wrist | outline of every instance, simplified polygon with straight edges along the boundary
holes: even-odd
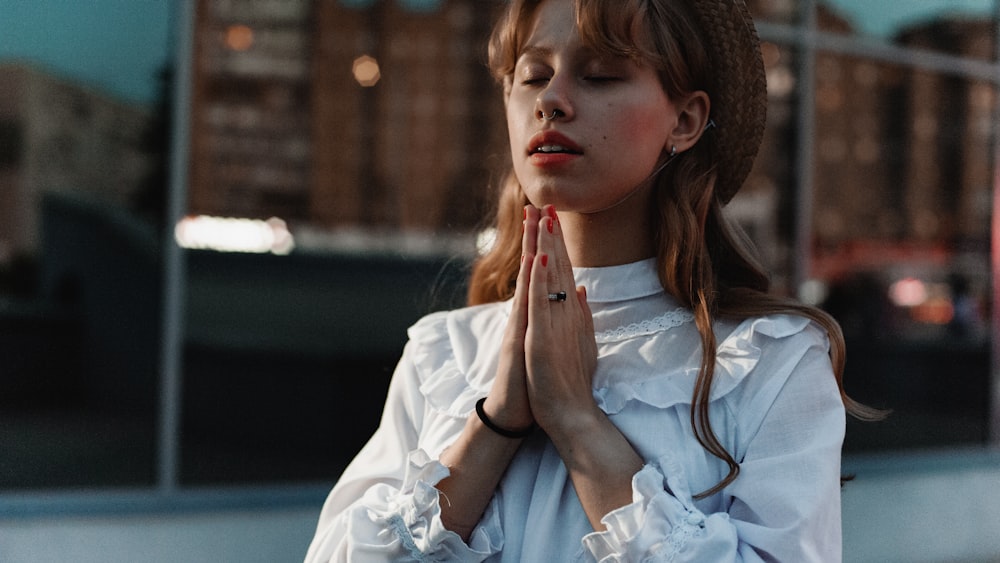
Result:
[[[555,442],[570,444],[578,440],[586,441],[589,437],[599,435],[603,432],[609,430],[609,426],[616,429],[601,409],[596,404],[591,408],[565,408],[557,409],[553,416],[548,417],[544,420],[539,419],[539,425],[543,427],[547,435]]]
[[[509,439],[522,439],[531,435],[537,427],[533,422],[525,426],[506,426],[505,423],[499,422],[487,413],[485,408],[486,396],[476,401],[475,410],[477,415],[481,423],[487,428],[496,434]]]

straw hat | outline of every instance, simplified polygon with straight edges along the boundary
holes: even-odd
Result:
[[[707,133],[714,136],[719,161],[716,194],[722,203],[728,203],[740,188],[750,172],[764,133],[767,107],[766,79],[758,35],[744,0],[687,0],[706,38],[705,44],[715,70],[713,92],[709,92],[712,102],[712,119],[717,129]]]

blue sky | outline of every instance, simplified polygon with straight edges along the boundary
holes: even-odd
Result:
[[[18,59],[40,66],[59,75],[83,81],[94,87],[131,101],[149,103],[155,100],[158,87],[157,71],[171,58],[172,43],[171,38],[174,0],[0,0],[0,60]]]
[[[891,35],[896,29],[944,14],[954,13],[959,14],[990,14],[995,0],[826,0],[827,4],[833,6],[842,14],[849,17],[861,32],[877,36]]]
[[[178,0],[0,0],[0,60],[17,59],[30,62],[63,76],[82,81],[119,97],[142,103],[154,102],[157,92],[157,70],[171,58],[173,21]],[[914,23],[944,12],[987,14],[991,9],[994,0],[827,0],[842,13],[849,17],[862,32],[873,35],[889,35],[899,26]],[[437,4],[441,0],[404,0],[413,7]],[[362,5],[372,0],[349,0]]]

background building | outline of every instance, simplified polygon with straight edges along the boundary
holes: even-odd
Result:
[[[199,1],[192,128],[190,201],[192,213],[261,217],[276,215],[297,225],[328,230],[345,229],[420,231],[471,230],[481,217],[503,138],[499,93],[484,67],[485,37],[493,15],[490,3],[467,0],[448,0],[429,10],[398,2],[355,3],[334,1],[238,2],[203,0]]]
[[[40,233],[38,207],[45,192],[74,192],[122,206],[130,206],[154,161],[144,142],[146,133],[152,122],[151,111],[141,106],[125,102],[27,65],[12,62],[0,64],[0,266],[17,256],[34,255],[38,249]]]
[[[499,92],[485,68],[485,39],[496,4],[461,0],[426,3],[291,0],[287,2],[200,0],[196,35],[194,103],[192,113],[190,212],[215,215],[282,218],[301,230],[452,234],[476,228],[490,203],[498,172],[507,158]],[[834,277],[906,239],[937,250],[959,238],[981,246],[988,238],[989,215],[988,138],[993,107],[992,88],[837,51],[818,51],[815,68],[815,136],[811,165],[815,262],[811,277]],[[781,292],[796,293],[794,238],[799,196],[796,191],[796,127],[801,87],[796,77],[802,55],[792,46],[766,41],[763,46],[769,77],[770,109],[765,143],[747,184],[729,209],[756,240]],[[944,45],[963,56],[984,57],[992,47],[988,22],[951,21],[904,33],[899,42],[927,49],[927,44]],[[794,22],[799,15],[795,2],[759,0],[751,6],[764,21]],[[848,20],[820,5],[818,29],[844,35],[854,32]],[[947,119],[953,124],[945,138],[934,134],[937,122]],[[961,159],[942,158],[944,149],[961,154]],[[875,249],[867,259],[858,248]],[[951,197],[958,184],[962,196]]]
[[[198,1],[198,27],[195,34],[193,102],[191,114],[191,155],[189,205],[192,213],[244,217],[279,216],[291,219],[308,219],[310,202],[309,186],[312,169],[310,64],[309,60],[311,33],[309,28],[311,3],[304,0],[290,0],[283,2]]]

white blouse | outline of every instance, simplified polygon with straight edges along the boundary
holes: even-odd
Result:
[[[605,530],[595,532],[587,519],[561,458],[541,430],[523,442],[468,543],[442,525],[436,484],[449,473],[438,457],[459,435],[477,400],[490,392],[510,303],[497,303],[428,315],[409,330],[409,340],[391,383],[380,427],[340,478],[325,503],[306,561],[478,561],[503,562],[598,561],[744,561],[833,562],[841,560],[840,454],[845,428],[845,412],[829,359],[827,334],[806,318],[780,315],[714,323],[719,343],[710,411],[713,430],[742,468],[737,479],[715,495],[697,500],[693,496],[718,484],[727,474],[726,464],[706,451],[695,439],[690,418],[693,385],[700,365],[700,340],[691,314],[661,289],[652,259],[623,266],[573,269],[578,284],[585,285],[594,320],[599,358],[593,381],[593,397],[647,463],[632,479],[633,502],[604,516]]]

